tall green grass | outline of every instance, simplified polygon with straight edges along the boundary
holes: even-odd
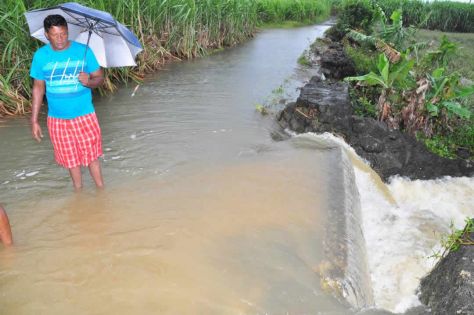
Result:
[[[4,0],[5,2],[0,5],[0,70],[0,113],[18,114],[22,114],[28,109],[31,84],[29,77],[29,68],[31,61],[31,51],[37,47],[37,43],[31,40],[25,26],[25,21],[22,15],[25,10],[24,2],[11,0]]]
[[[446,1],[438,1],[428,2],[417,0],[376,0],[389,17],[394,10],[401,8],[403,12],[404,25],[411,25],[427,29],[449,32],[474,32],[474,4]]]
[[[474,32],[474,4],[453,2],[433,2],[428,13],[429,15],[426,24],[427,29],[444,31],[449,32],[467,32],[471,33]]]
[[[315,22],[322,17],[327,17],[331,13],[332,1],[328,0],[257,0],[257,8],[259,20],[264,23],[280,23],[286,21],[306,22],[308,23]]]

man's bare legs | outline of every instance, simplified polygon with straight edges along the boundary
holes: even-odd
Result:
[[[103,188],[104,186],[103,179],[101,171],[100,162],[98,158],[97,160],[95,160],[89,164],[89,171],[95,183],[97,188]]]
[[[69,169],[70,175],[72,179],[74,187],[74,188],[76,191],[80,191],[82,188],[82,181],[81,166],[77,166]]]
[[[90,174],[95,183],[97,188],[103,188],[104,186],[102,174],[101,172],[100,161],[97,159],[90,163],[88,167],[89,169]],[[80,191],[82,188],[82,181],[81,166],[77,166],[69,169],[70,175],[72,179],[75,191]]]

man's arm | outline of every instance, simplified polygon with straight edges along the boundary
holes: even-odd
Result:
[[[41,80],[34,79],[33,85],[32,96],[32,108],[31,125],[31,129],[33,138],[40,142],[43,136],[41,128],[38,122],[39,111],[43,102],[45,91],[45,81]]]
[[[94,88],[98,87],[103,84],[104,80],[103,74],[103,70],[100,68],[96,71],[89,74],[81,71],[78,78],[82,85],[83,85],[90,88]]]
[[[0,242],[3,242],[5,246],[9,246],[13,244],[11,229],[7,214],[4,210],[0,204]]]

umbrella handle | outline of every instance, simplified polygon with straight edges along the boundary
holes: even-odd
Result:
[[[87,41],[86,48],[83,58],[82,67],[82,71],[81,69],[82,73],[84,69],[84,65],[86,57],[87,51],[89,47],[89,44],[92,33],[92,30],[89,30],[88,37]]]

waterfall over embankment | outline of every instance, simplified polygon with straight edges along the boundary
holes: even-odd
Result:
[[[309,134],[297,136],[301,141],[312,142],[315,148],[328,150],[333,168],[327,172],[329,186],[326,203],[328,204],[324,245],[326,261],[321,264],[320,269],[323,287],[330,288],[338,296],[346,301],[354,308],[358,309],[372,306],[374,302],[369,272],[368,270],[366,250],[362,224],[359,193],[357,188],[353,166],[344,148],[333,141]]]

